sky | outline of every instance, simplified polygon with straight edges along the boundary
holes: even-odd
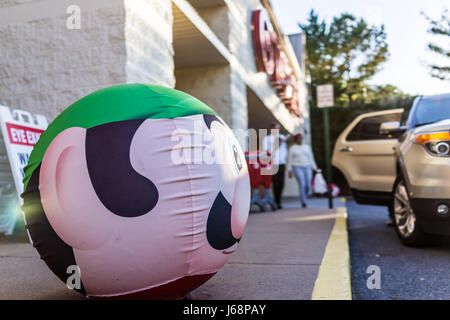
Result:
[[[330,21],[333,17],[345,12],[351,13],[358,17],[362,17],[367,21],[376,25],[384,24],[390,53],[388,61],[383,65],[383,69],[370,80],[369,84],[392,84],[398,87],[403,91],[412,95],[419,94],[437,94],[450,92],[450,83],[433,78],[428,74],[427,63],[436,58],[426,48],[428,41],[434,38],[427,33],[428,23],[421,14],[422,10],[426,15],[438,19],[446,7],[450,10],[450,3],[446,0],[270,0],[283,32],[289,34],[300,32],[298,22],[305,23],[311,9],[315,10],[320,17]],[[450,39],[445,45],[450,45]]]

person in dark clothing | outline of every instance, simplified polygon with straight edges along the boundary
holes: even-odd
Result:
[[[278,171],[273,175],[272,180],[274,199],[277,205],[278,209],[281,209],[282,207],[281,199],[284,186],[285,174],[285,168],[287,156],[288,152],[286,142],[286,136],[279,133],[280,128],[279,124],[275,123],[271,125],[271,130],[267,136],[263,140],[263,149],[271,154],[274,167],[278,167]],[[276,130],[273,133],[272,130]]]
[[[280,163],[279,168],[277,173],[273,175],[272,182],[273,187],[274,199],[277,205],[278,209],[282,209],[281,201],[281,197],[283,190],[284,186],[285,170],[285,164],[281,164]]]

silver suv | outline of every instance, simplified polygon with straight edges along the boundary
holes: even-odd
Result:
[[[346,178],[356,201],[362,204],[388,205],[395,224],[395,229],[403,244],[413,246],[426,244],[429,234],[450,235],[450,94],[430,96],[421,96],[416,99],[408,115],[403,114],[403,109],[397,109],[365,114],[358,117],[347,127],[337,140],[333,155],[332,163]]]

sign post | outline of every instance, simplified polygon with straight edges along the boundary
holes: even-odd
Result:
[[[29,157],[34,146],[38,140],[41,134],[47,128],[47,121],[44,117],[39,115],[33,116],[28,112],[20,110],[15,110],[11,112],[9,108],[0,105],[0,208],[0,233],[12,234],[17,216],[21,212],[20,207],[22,203],[20,196],[23,192],[23,182],[24,174],[23,169],[28,162]]]
[[[326,164],[326,177],[328,188],[327,187],[328,193],[327,191],[328,198],[329,208],[332,209],[333,205],[331,185],[332,179],[331,163],[330,154],[330,140],[329,117],[328,108],[333,107],[334,105],[334,97],[333,88],[332,84],[325,84],[317,86],[317,107],[323,109],[324,135],[325,154]]]

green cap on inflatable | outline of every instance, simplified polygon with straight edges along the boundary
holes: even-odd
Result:
[[[28,164],[24,169],[25,175],[23,182],[25,190],[33,172],[40,164],[49,145],[58,134],[71,127],[81,127],[87,129],[100,125],[112,122],[135,119],[168,119],[199,114],[206,114],[217,115],[212,109],[197,99],[187,94],[177,90],[161,86],[140,84],[125,84],[99,90],[79,100],[66,109],[53,121],[42,135],[32,151]]]

